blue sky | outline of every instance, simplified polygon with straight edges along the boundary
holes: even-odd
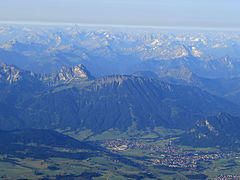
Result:
[[[0,21],[28,22],[67,23],[96,24],[132,25],[143,26],[159,26],[192,27],[215,28],[240,28],[240,0],[0,0]]]

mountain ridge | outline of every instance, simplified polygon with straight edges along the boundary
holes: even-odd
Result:
[[[221,98],[212,95],[198,88],[181,85],[175,85],[160,81],[156,79],[146,78],[129,75],[115,75],[94,79],[88,78],[88,70],[82,77],[81,68],[84,66],[80,65],[72,68],[64,68],[53,76],[50,73],[50,81],[45,82],[42,80],[33,81],[32,89],[28,89],[29,93],[25,90],[29,83],[23,83],[19,86],[16,86],[18,81],[6,86],[1,98],[0,102],[9,106],[10,111],[16,112],[16,116],[11,116],[11,122],[7,123],[7,116],[0,118],[1,127],[8,129],[17,128],[27,128],[32,127],[37,128],[64,129],[69,128],[74,130],[79,129],[89,129],[95,132],[101,132],[113,128],[117,128],[124,132],[133,125],[138,129],[145,129],[160,126],[185,129],[193,125],[196,120],[206,115],[213,115],[225,110],[236,115],[240,107]],[[54,79],[59,73],[65,75],[63,80],[56,81]],[[43,76],[37,75],[41,78]]]
[[[155,72],[149,71],[139,71],[135,73],[133,73],[133,75],[138,76],[151,78],[158,79],[165,82],[172,84],[175,84],[191,86],[197,87],[208,92],[212,94],[226,99],[233,102],[234,103],[239,104],[240,96],[239,87],[240,89],[240,78],[208,78],[204,78],[199,76],[194,73],[188,68],[184,66],[181,66],[176,68],[170,69],[163,69]]]
[[[219,113],[218,115],[214,116],[210,116],[201,120],[197,121],[193,128],[188,131],[182,135],[181,135],[179,140],[177,141],[181,144],[188,145],[196,147],[218,147],[230,149],[232,148],[236,148],[240,147],[240,135],[239,131],[240,125],[240,118],[235,116],[233,116],[227,113]]]

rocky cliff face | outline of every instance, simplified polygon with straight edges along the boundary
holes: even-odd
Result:
[[[75,79],[87,79],[91,78],[91,76],[87,69],[86,68],[86,67],[81,64],[78,65],[73,67],[65,67],[67,66],[62,67],[60,71],[59,72],[56,77],[57,79],[58,80],[63,81],[67,81]]]
[[[3,63],[0,63],[0,81],[3,82],[11,84],[15,82],[17,82],[24,79],[24,80],[28,79],[28,80],[32,79],[32,80],[36,78],[37,76],[32,72],[28,71],[24,71],[19,69],[14,66],[10,66]]]
[[[80,64],[79,65],[71,67],[63,66],[58,72],[46,75],[43,75],[40,80],[47,81],[51,84],[54,84],[63,82],[67,83],[72,81],[83,80],[90,80],[95,78],[91,75],[91,74],[86,68],[84,65]]]
[[[60,70],[60,71],[55,73],[49,74],[36,74],[30,71],[28,71],[22,70],[14,66],[8,65],[4,63],[0,63],[0,83],[6,85],[24,83],[24,82],[29,83],[36,83],[34,82],[51,84],[62,83],[67,83],[73,81],[89,80],[94,79],[94,78],[86,68],[86,67],[81,64],[77,65],[78,66],[71,67],[63,66]]]

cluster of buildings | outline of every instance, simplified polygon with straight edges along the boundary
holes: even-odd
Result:
[[[220,175],[215,179],[218,180],[240,180],[240,175],[226,174],[224,175]]]
[[[223,158],[223,156],[222,154],[217,152],[217,153],[196,154],[188,153],[190,154],[183,154],[179,153],[178,155],[169,154],[163,155],[159,158],[155,158],[151,159],[153,165],[162,165],[170,167],[181,168],[197,168],[198,166],[198,162],[201,161],[217,160],[218,159]]]
[[[176,146],[172,145],[171,141],[170,141],[163,146],[154,145],[149,143],[146,143],[134,140],[123,139],[120,139],[116,140],[107,140],[102,142],[101,145],[105,147],[106,147],[113,152],[119,151],[136,150],[148,150],[150,155],[146,160],[149,164],[154,165],[158,165],[170,167],[175,168],[196,168],[199,166],[199,162],[201,161],[205,161],[221,159],[225,158],[234,157],[239,158],[235,155],[240,155],[240,154],[232,152],[233,153],[224,153],[220,151],[213,152],[191,151],[185,151]]]

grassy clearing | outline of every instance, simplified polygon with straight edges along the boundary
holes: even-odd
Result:
[[[127,131],[123,132],[122,132],[117,129],[111,129],[107,131],[105,131],[99,134],[94,134],[89,130],[77,130],[73,131],[69,130],[63,131],[64,130],[59,130],[59,132],[66,133],[64,134],[69,135],[79,140],[99,141],[104,140],[126,139],[138,139],[144,141],[152,141],[154,142],[160,139],[164,139],[164,138],[181,134],[184,131],[173,129],[168,129],[161,127],[157,127],[153,129],[144,130],[137,130],[130,127]]]
[[[232,159],[223,159],[212,161],[211,160],[211,164],[203,164],[205,163],[201,164],[206,167],[206,170],[203,171],[205,174],[212,178],[219,176],[217,175],[226,174],[235,174],[239,175],[240,173],[240,162],[234,158]]]

